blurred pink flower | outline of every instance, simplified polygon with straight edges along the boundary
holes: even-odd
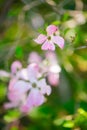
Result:
[[[46,36],[42,34],[39,35],[34,41],[39,44],[42,44],[42,48],[41,46],[42,50],[49,50],[54,51],[55,49],[55,45],[53,44],[57,44],[62,50],[64,46],[64,40],[61,36],[57,36],[56,33],[58,29],[55,25],[49,25],[46,29],[47,35],[48,36]]]
[[[26,69],[28,71],[26,71],[28,78],[27,80],[22,80],[24,79],[20,80],[21,79],[15,80],[15,78],[13,83],[12,81],[12,89],[9,90],[8,94],[8,98],[10,101],[10,102],[5,104],[4,106],[8,109],[8,108],[17,107],[23,112],[28,112],[34,107],[39,106],[45,102],[45,96],[44,96],[45,94],[50,95],[51,91],[51,90],[50,86],[46,84],[46,82],[45,78],[43,78],[39,77],[39,69],[37,64],[33,63],[29,65]],[[42,79],[39,79],[40,78]]]
[[[34,107],[39,106],[45,102],[45,98],[44,94],[50,95],[51,91],[51,90],[50,86],[46,84],[46,82],[45,78],[37,79],[39,78],[38,75],[38,69],[36,64],[30,64],[28,67],[28,71],[29,85],[31,86],[29,94],[25,103],[24,106],[21,107],[21,110],[24,112],[26,112],[30,110]]]

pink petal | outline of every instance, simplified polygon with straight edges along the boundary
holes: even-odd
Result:
[[[13,90],[13,87],[17,81],[17,78],[12,78],[9,83],[8,90],[9,88],[9,91]]]
[[[28,77],[30,82],[35,82],[38,74],[39,68],[37,64],[35,63],[33,63],[29,65],[28,68]]]
[[[5,103],[4,106],[5,109],[8,109],[12,108],[17,107],[18,104],[13,102],[8,102],[10,103]]]
[[[31,85],[27,82],[20,80],[18,81],[17,81],[13,87],[13,91],[17,93],[22,94],[29,90],[31,87]]]
[[[55,50],[55,46],[54,45],[51,41],[46,40],[45,44],[44,42],[43,44],[41,48],[43,49],[41,50],[49,50],[54,51]]]
[[[54,33],[58,30],[58,27],[54,25],[49,25],[46,29],[48,35],[52,35]]]
[[[28,61],[30,63],[40,63],[42,60],[41,56],[36,52],[31,52],[29,56]]]
[[[10,77],[10,73],[7,72],[3,70],[0,70],[0,78],[7,77],[7,78]]]
[[[46,58],[48,61],[50,65],[57,64],[57,58],[55,52],[51,51],[48,51],[46,54]]]
[[[21,105],[20,110],[22,112],[27,113],[32,110],[33,107],[26,104],[22,106]]]
[[[64,48],[64,39],[62,37],[58,36],[53,36],[52,38],[52,42],[56,44],[62,49]]]
[[[37,84],[38,88],[40,88],[40,92],[43,94],[45,94],[50,95],[51,91],[51,87],[46,84],[46,80],[44,79],[40,79],[42,80],[39,80]]]
[[[27,101],[28,102],[26,103],[30,105],[34,107],[34,106],[38,106],[44,103],[45,99],[43,95],[42,95],[38,89],[32,89],[29,94]],[[31,105],[31,104],[32,104],[33,105]]]
[[[34,40],[34,41],[39,44],[40,44],[44,43],[47,38],[45,35],[41,34]]]
[[[21,79],[25,80],[29,80],[28,75],[28,73],[27,68],[24,68],[20,70],[17,74],[18,78]]]
[[[23,67],[22,66],[22,65],[20,61],[14,61],[11,66],[11,70],[12,74],[14,74]]]
[[[50,85],[55,86],[57,86],[59,82],[59,74],[53,73],[49,73],[48,78],[48,83],[49,81]]]

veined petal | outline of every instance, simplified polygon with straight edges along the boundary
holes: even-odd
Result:
[[[54,33],[58,30],[58,27],[54,25],[49,25],[46,29],[48,36],[53,34]]]
[[[44,44],[43,42],[42,48],[41,46],[42,50],[49,50],[54,51],[55,49],[55,44],[54,46],[53,42],[46,40]]]
[[[56,44],[62,49],[64,48],[64,39],[60,36],[53,36],[52,38],[52,42]]]
[[[41,34],[35,39],[34,40],[35,42],[39,44],[40,44],[44,43],[47,38],[48,37],[42,34]]]

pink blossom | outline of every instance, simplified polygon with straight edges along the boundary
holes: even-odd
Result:
[[[50,85],[49,87],[46,83],[46,80],[43,78],[42,77],[39,81],[38,77],[39,79],[38,74],[38,70],[35,64],[32,64],[28,66],[28,72],[29,76],[28,74],[29,80],[29,84],[31,87],[30,91],[25,104],[24,105],[23,107],[22,105],[21,111],[26,112],[36,106],[38,106],[44,103],[45,102],[45,98],[44,94],[50,95],[51,91]]]
[[[19,79],[15,80],[14,78],[14,82],[11,83],[11,89],[9,89],[8,96],[8,98],[10,102],[9,102],[5,104],[5,108],[9,109],[7,108],[17,107],[23,112],[28,112],[34,107],[39,106],[45,102],[45,94],[50,95],[51,91],[51,90],[50,86],[46,84],[46,82],[45,78],[43,78],[39,77],[39,68],[37,64],[33,63],[29,65],[26,69],[27,80],[26,81],[23,77],[23,79]]]
[[[47,35],[48,36],[46,36],[42,34],[39,35],[34,41],[39,44],[42,44],[42,48],[41,46],[42,50],[49,50],[54,51],[55,49],[55,44],[57,44],[62,50],[64,46],[64,40],[61,36],[57,36],[56,33],[58,29],[55,25],[49,25],[46,29]]]

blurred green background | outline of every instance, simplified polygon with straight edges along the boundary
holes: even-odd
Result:
[[[60,74],[60,84],[56,87],[52,87],[52,94],[48,97],[48,101],[40,107],[36,108],[30,113],[26,116],[20,117],[20,113],[16,110],[4,110],[3,105],[7,100],[7,95],[8,79],[3,78],[0,74],[0,130],[87,130],[87,0],[0,0],[0,69],[10,72],[10,67],[11,63],[15,60],[20,60],[24,66],[26,66],[29,53],[35,51],[39,53],[42,57],[45,53],[42,51],[40,46],[34,43],[33,39],[40,33],[44,33],[45,29],[47,25],[54,24],[59,26],[61,36],[63,36],[65,40],[65,46],[63,50],[61,50],[56,46],[56,52],[58,59],[60,65],[62,70]]]

